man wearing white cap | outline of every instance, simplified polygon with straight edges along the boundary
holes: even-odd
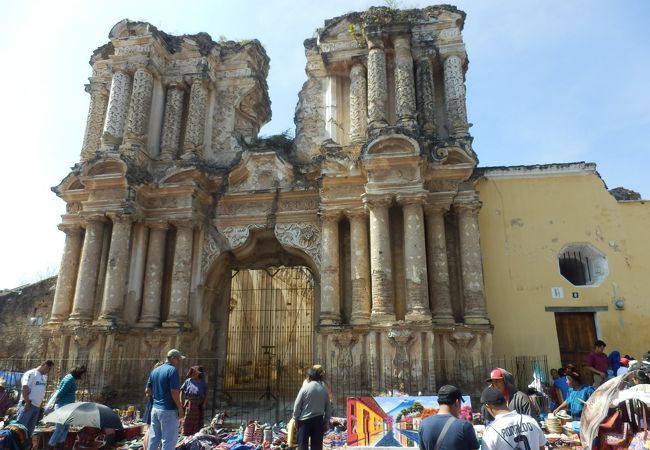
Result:
[[[178,349],[172,349],[167,354],[167,362],[151,371],[147,384],[147,388],[152,393],[153,401],[148,449],[157,450],[162,442],[162,450],[171,450],[175,449],[178,437],[179,423],[184,417],[184,412],[180,400],[180,381],[177,367],[184,357]]]

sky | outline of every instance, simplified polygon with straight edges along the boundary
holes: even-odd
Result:
[[[123,18],[146,21],[171,34],[194,34],[205,30],[216,42],[222,36],[231,40],[258,38],[271,58],[268,83],[274,119],[260,131],[263,136],[294,130],[293,116],[299,90],[306,79],[303,40],[310,38],[326,19],[387,3],[369,0],[237,0],[173,1],[164,0],[58,1],[23,0],[3,3],[0,21],[0,124],[2,171],[0,182],[3,210],[0,226],[0,288],[13,288],[57,273],[65,235],[57,229],[65,204],[51,192],[79,159],[89,102],[84,86],[92,71],[88,63],[92,51],[107,42],[111,27]],[[650,82],[650,1],[560,0],[466,0],[453,3],[468,14],[463,34],[470,61],[466,84],[468,115],[480,166],[535,164],[581,161],[596,162],[599,172],[609,188],[624,186],[650,199]],[[401,8],[424,7],[435,3],[416,0],[396,1]]]

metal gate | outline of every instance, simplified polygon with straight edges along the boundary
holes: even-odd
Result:
[[[230,417],[229,421],[240,422],[251,420],[273,423],[290,418],[294,399],[301,385],[307,368],[313,364],[314,281],[311,273],[307,267],[279,267],[260,270],[232,270],[230,310],[226,364],[224,376],[224,395],[227,400],[226,411]]]

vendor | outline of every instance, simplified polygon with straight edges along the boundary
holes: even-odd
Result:
[[[575,369],[574,367],[570,367],[565,371],[567,382],[569,386],[568,394],[566,400],[557,407],[554,411],[556,415],[561,409],[567,409],[573,420],[579,420],[581,416],[584,406],[584,404],[594,391],[594,389],[591,385],[583,384],[582,377]]]

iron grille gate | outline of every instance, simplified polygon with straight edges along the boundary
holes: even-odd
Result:
[[[313,325],[314,283],[312,273],[305,267],[279,267],[260,270],[236,270],[232,271],[230,310],[224,386],[225,409],[231,422],[244,422],[248,420],[257,420],[273,423],[290,418],[294,400],[308,367],[313,364]]]

